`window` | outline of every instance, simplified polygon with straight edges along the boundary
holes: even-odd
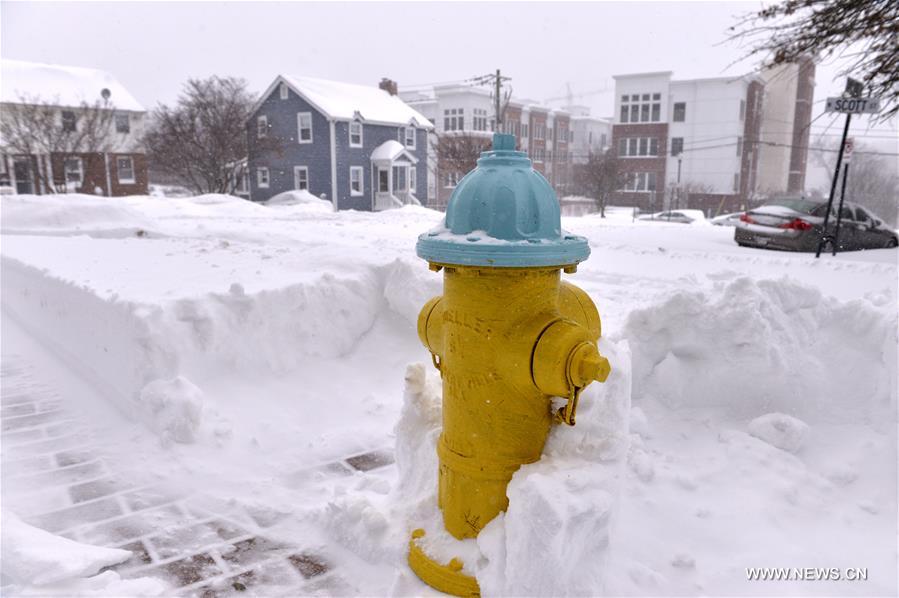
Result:
[[[654,122],[659,122],[661,118],[660,110],[661,106],[660,102],[661,98],[661,93],[655,93],[651,94],[642,94],[625,95],[621,96],[620,119],[621,123]]]
[[[543,140],[545,135],[545,126],[541,124],[536,124],[533,126],[534,140]]]
[[[742,156],[743,150],[743,140],[742,136],[737,138],[736,151],[736,155],[738,156]]]
[[[444,187],[451,188],[457,186],[458,182],[461,178],[458,172],[449,172],[444,175]]]
[[[627,174],[624,180],[624,184],[621,190],[625,191],[640,192],[655,191],[656,187],[656,172],[637,172]]]
[[[639,138],[639,156],[647,156],[648,154],[649,138]]]
[[[237,184],[235,190],[238,193],[244,194],[248,193],[248,177],[246,172],[240,172],[237,177]]]
[[[473,129],[477,131],[484,131],[488,130],[487,125],[487,111],[484,109],[475,108],[473,111]]]
[[[309,178],[308,167],[304,166],[294,166],[294,188],[297,190],[309,190]]]
[[[417,189],[417,167],[413,165],[409,169],[409,184],[410,192],[415,193]]]
[[[521,134],[522,138],[528,138],[528,132],[529,134],[528,128],[528,124],[526,123],[522,123],[521,126]]]
[[[387,169],[382,168],[378,170],[378,191],[381,193],[385,193],[389,192],[390,188],[389,173]]]
[[[618,141],[618,156],[626,156],[627,154],[628,140],[625,138],[620,138]]]
[[[64,174],[66,183],[76,183],[80,186],[83,181],[83,164],[81,158],[76,157],[72,158],[68,158],[64,160]]]
[[[267,116],[264,115],[257,118],[257,138],[264,138],[267,136],[268,128]]]
[[[130,119],[128,113],[116,113],[115,116],[115,128],[117,133],[130,133]]]
[[[312,117],[310,112],[302,112],[297,114],[298,126],[298,142],[301,144],[312,143],[313,139],[312,122]]]
[[[405,147],[415,150],[416,146],[416,131],[415,127],[405,127]]]
[[[633,156],[637,156],[639,152],[638,153],[639,138],[630,138],[628,141],[628,151],[626,155]]]
[[[395,191],[405,192],[407,190],[406,183],[406,176],[407,168],[404,166],[393,166],[393,187]]]
[[[745,100],[740,100],[739,114],[739,118],[742,122],[745,118],[746,104]]]
[[[350,176],[350,196],[360,196],[364,194],[363,179],[363,167],[355,166],[349,168]],[[307,182],[308,184],[308,177]]]
[[[363,124],[357,121],[351,121],[349,124],[349,143],[350,147],[363,147]]]
[[[686,106],[685,102],[679,102],[673,104],[673,122],[685,122]]]
[[[677,156],[683,152],[683,137],[673,137],[671,140],[671,156]]]
[[[268,188],[270,179],[269,174],[269,169],[266,167],[260,167],[256,169],[257,179],[257,186],[260,188]]]
[[[600,148],[605,148],[607,145],[607,135],[604,133],[600,135]]]
[[[279,87],[279,91],[280,97],[281,100],[285,100],[288,99],[289,95],[288,88],[286,84],[285,83],[281,83]]]
[[[464,129],[464,112],[462,108],[444,109],[444,131],[460,131]]]
[[[76,128],[77,119],[76,115],[74,111],[62,111],[61,115],[62,117],[62,128],[64,132],[75,132],[77,127]]]
[[[131,157],[117,157],[116,162],[117,178],[119,183],[135,183],[135,177],[133,161]]]

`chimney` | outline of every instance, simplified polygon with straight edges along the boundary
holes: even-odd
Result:
[[[379,88],[386,91],[391,95],[397,95],[398,91],[398,87],[396,82],[388,78],[382,78],[379,84]]]

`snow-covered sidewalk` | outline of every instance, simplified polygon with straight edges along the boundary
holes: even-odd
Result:
[[[69,483],[45,494],[67,501],[18,515],[36,524],[47,513],[76,508],[69,487],[81,483],[112,496],[121,512],[103,519],[134,517],[126,497],[142,488],[177,489],[170,501],[152,508],[177,507],[182,520],[160,520],[135,536],[95,537],[93,521],[78,520],[75,539],[115,547],[139,541],[148,560],[135,570],[151,570],[203,553],[212,571],[186,583],[167,581],[190,592],[255,570],[261,559],[236,569],[221,550],[256,537],[278,542],[276,575],[282,590],[345,594],[427,593],[405,566],[403,555],[410,522],[397,509],[409,471],[390,464],[395,444],[409,440],[396,425],[408,403],[407,364],[431,362],[415,333],[415,317],[427,299],[441,292],[441,279],[413,254],[416,236],[437,223],[442,215],[417,207],[381,213],[332,213],[304,206],[266,207],[223,196],[177,199],[3,198],[3,312],[52,352],[61,368],[77,373],[100,400],[90,408],[89,425],[104,447],[104,469]],[[607,549],[590,569],[590,593],[622,595],[864,595],[896,593],[896,489],[897,251],[879,250],[823,258],[736,247],[732,229],[590,217],[564,219],[563,227],[589,238],[593,255],[569,280],[588,291],[600,310],[606,341],[622,347],[616,372],[633,371],[630,415],[596,427],[578,472],[610,463],[594,490],[552,490],[583,497],[587,517],[603,516]],[[748,567],[868,568],[867,582],[750,581]],[[214,519],[230,520],[243,534],[199,546],[174,539],[179,551],[161,557],[154,538]],[[483,588],[566,593],[566,580],[537,576],[521,586],[496,570],[496,544],[484,547]],[[583,429],[558,430],[558,449],[532,481],[549,477],[584,444]],[[308,581],[286,553],[317,555],[329,572]],[[534,569],[539,551],[502,556],[507,572]],[[524,510],[539,503],[540,488],[523,482],[514,486]],[[582,399],[598,404],[613,397],[626,410],[625,396],[607,386]],[[70,414],[87,407],[82,393],[58,393]],[[28,486],[7,476],[4,462],[4,502]],[[191,510],[198,499],[208,509],[200,522]]]

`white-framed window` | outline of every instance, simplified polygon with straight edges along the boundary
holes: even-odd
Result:
[[[529,134],[528,127],[529,127],[528,123],[522,123],[521,126],[521,137],[524,139],[528,138],[528,132]]]
[[[285,100],[289,98],[288,86],[284,83],[282,82],[279,87],[279,96],[281,100]]]
[[[684,137],[671,137],[671,156],[675,157],[683,152],[684,142]]]
[[[130,118],[128,113],[115,113],[115,128],[117,133],[130,133]]]
[[[312,116],[311,112],[302,112],[297,113],[298,131],[298,144],[313,143]]]
[[[659,122],[661,114],[661,94],[657,93],[638,94],[626,95],[621,96],[620,109],[620,122],[624,123]]]
[[[686,110],[686,102],[678,102],[673,104],[673,122],[685,122]]]
[[[449,131],[464,130],[464,111],[462,108],[444,109],[444,130]]]
[[[309,190],[309,174],[307,166],[294,166],[294,188],[297,190]]]
[[[62,130],[65,132],[75,132],[77,129],[77,114],[73,111],[62,111],[61,116]]]
[[[487,116],[487,109],[473,108],[473,129],[477,131],[488,131]]]
[[[83,181],[83,163],[81,157],[72,157],[64,159],[64,174],[66,183],[76,183],[80,186]]]
[[[136,183],[133,159],[129,156],[125,156],[123,157],[117,157],[116,161],[117,179],[119,183]]]
[[[363,147],[363,126],[361,122],[355,121],[351,121],[349,124],[349,143],[350,147]]]
[[[406,127],[404,131],[404,135],[405,139],[404,143],[405,147],[414,150],[416,147],[416,131],[415,127]]]
[[[259,167],[256,169],[257,181],[257,186],[260,188],[269,188],[270,178],[269,169],[266,167]]]
[[[659,142],[658,138],[652,137],[636,137],[632,138],[620,138],[618,152],[619,156],[630,157],[657,157],[659,154]]]
[[[409,184],[410,192],[416,193],[417,189],[417,167],[413,164],[409,169]]]
[[[626,175],[625,183],[621,191],[639,192],[654,191],[656,188],[656,172],[637,172]]]
[[[351,166],[349,170],[350,190],[351,196],[360,196],[364,194],[363,167],[359,166]]]
[[[458,172],[447,172],[444,176],[444,187],[448,188],[452,188],[457,186],[460,179],[462,178]]]
[[[263,115],[257,117],[257,138],[266,138],[268,131],[268,125],[267,116]]]

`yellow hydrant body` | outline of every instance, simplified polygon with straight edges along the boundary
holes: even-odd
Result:
[[[429,261],[432,270],[444,270],[444,293],[425,304],[418,319],[418,333],[443,379],[443,430],[438,444],[439,466],[438,502],[446,530],[458,539],[471,538],[509,505],[505,489],[519,467],[539,460],[553,422],[574,425],[579,392],[593,380],[604,381],[610,372],[609,362],[597,352],[601,326],[596,307],[584,291],[561,280],[562,271],[571,272],[590,253],[585,239],[561,233],[558,201],[545,179],[530,168],[530,161],[514,148],[512,136],[494,135],[495,151],[482,154],[478,168],[463,179],[450,201],[444,228],[420,236],[417,253]],[[479,591],[475,578],[463,574],[458,558],[443,566],[427,556],[417,543],[425,531],[417,529],[410,543],[410,565],[423,580],[439,590],[459,595],[476,595]],[[564,406],[554,413],[552,397],[565,399]]]

